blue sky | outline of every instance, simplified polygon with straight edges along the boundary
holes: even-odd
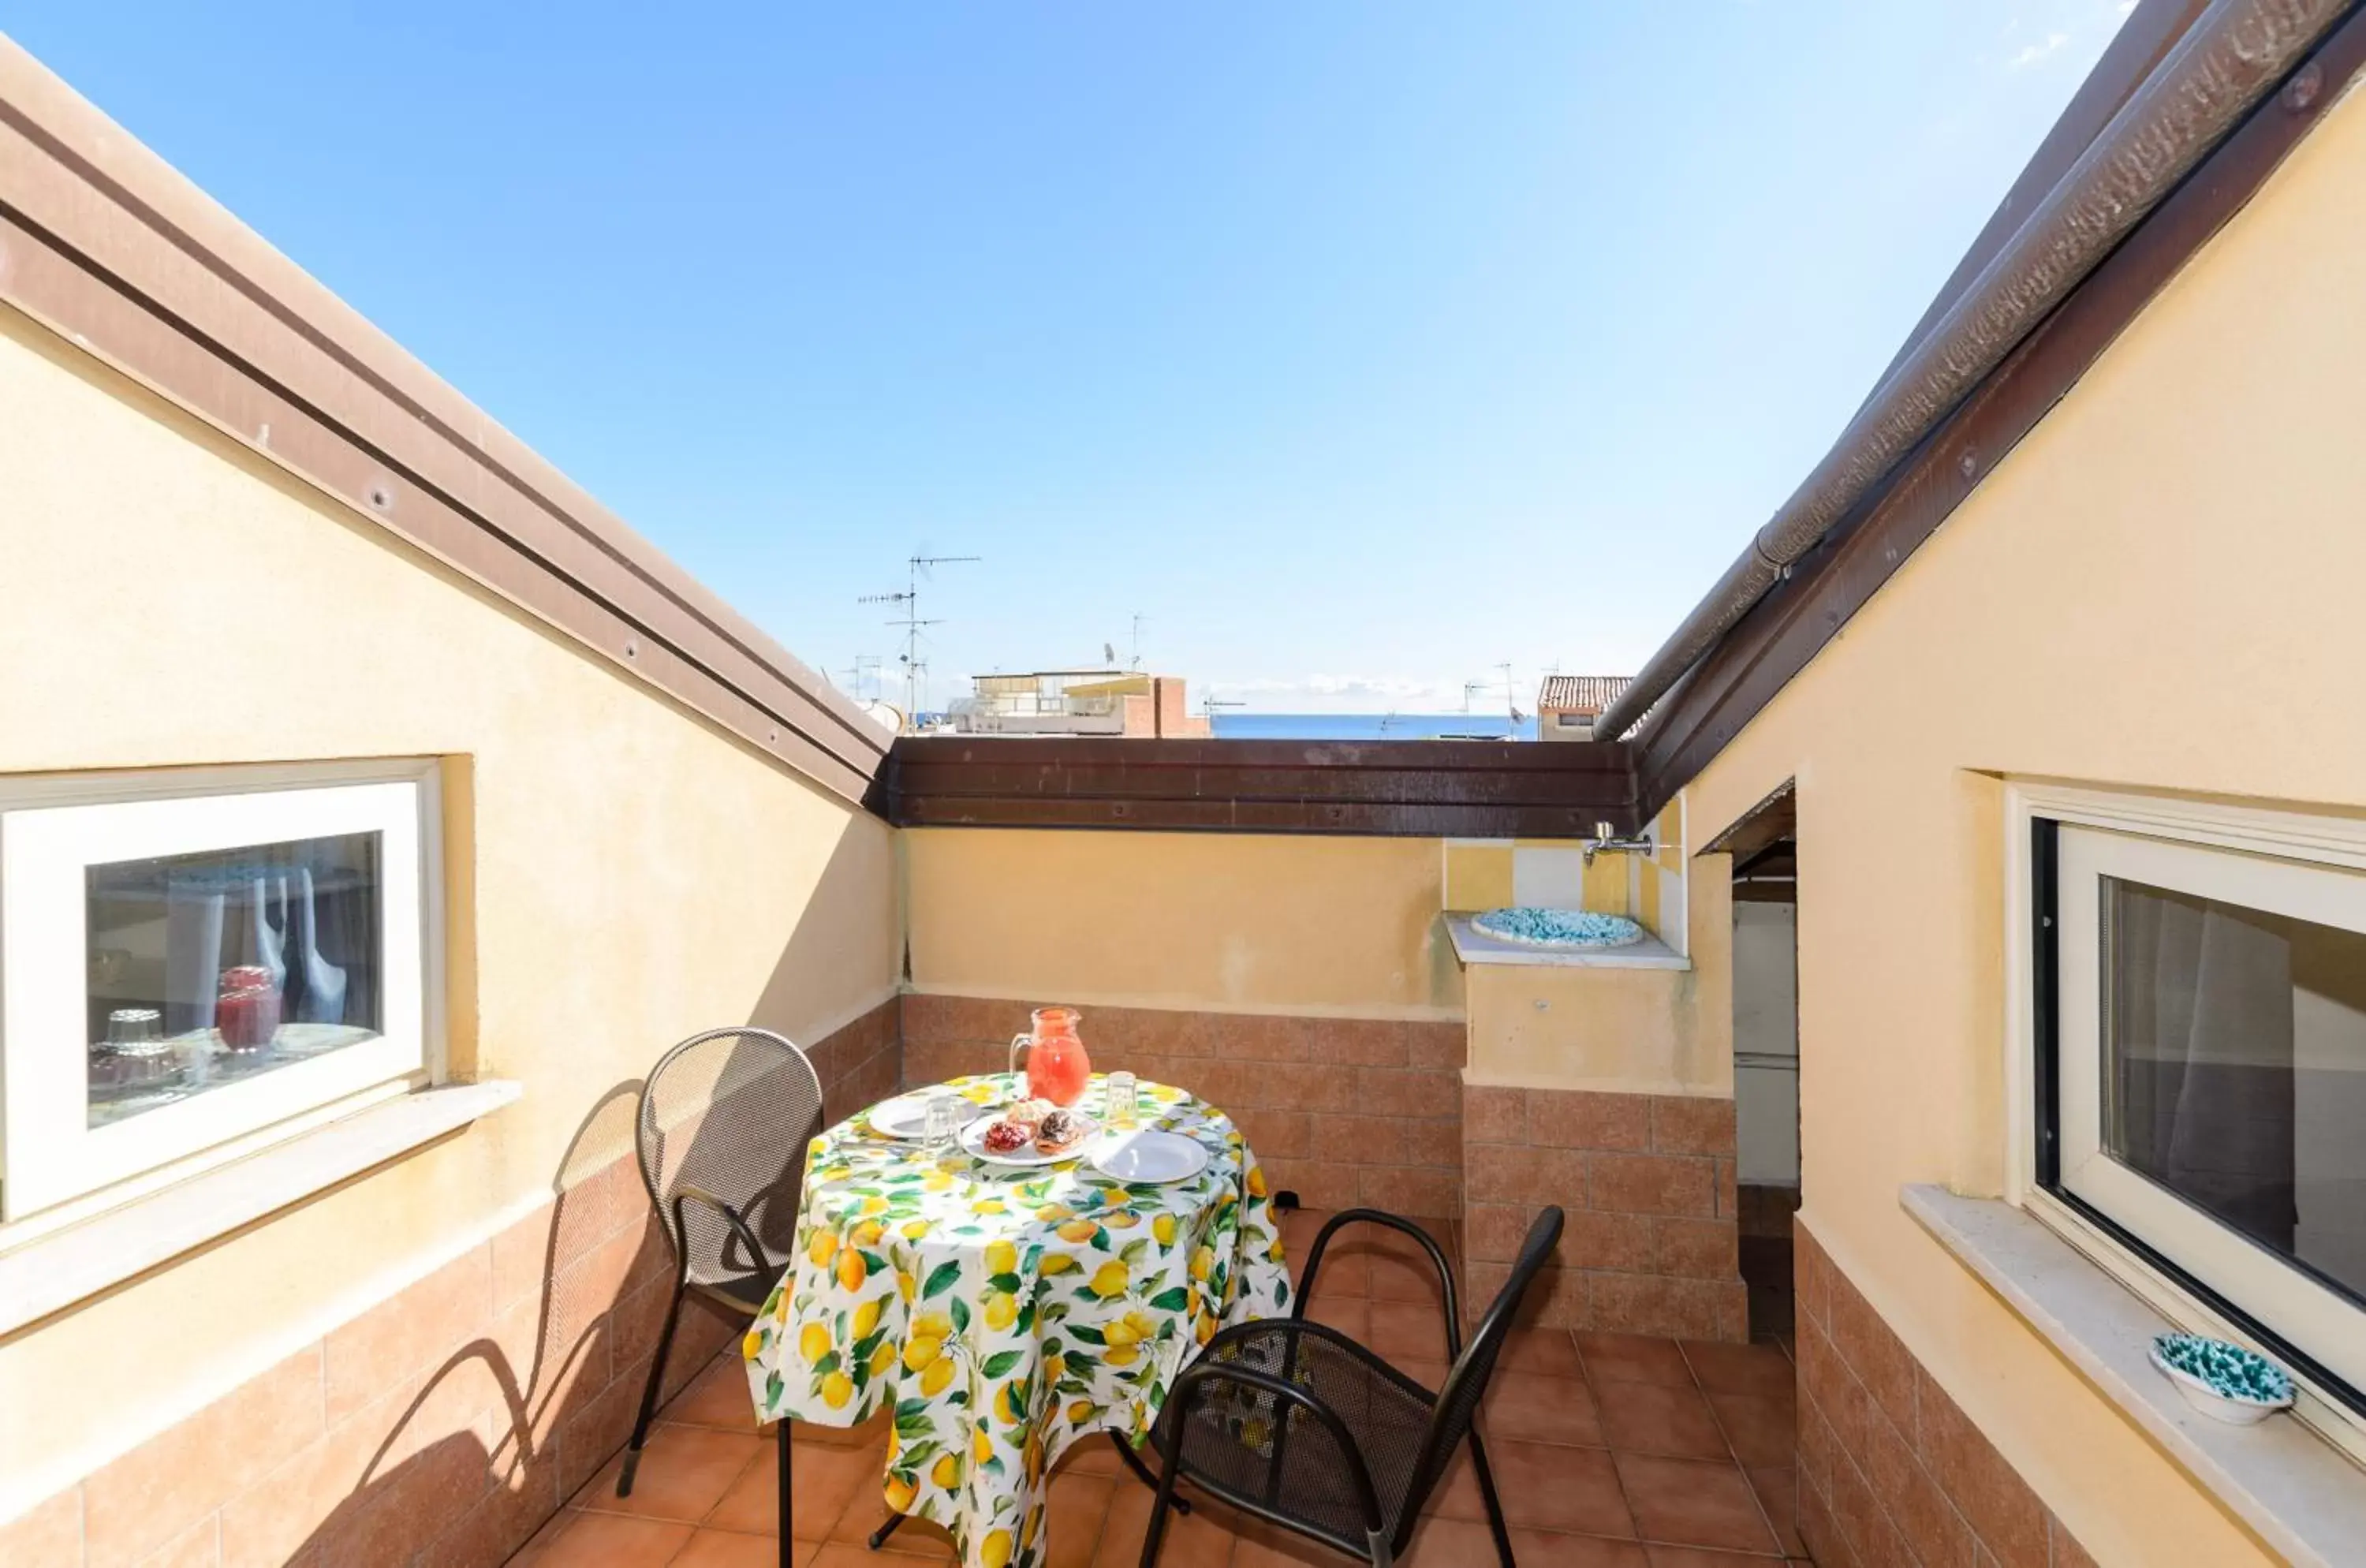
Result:
[[[716,6],[254,4],[233,7],[10,0],[5,27],[20,43],[809,661],[837,673],[898,645],[863,593],[896,588],[914,548],[987,558],[941,570],[926,603],[936,697],[973,671],[1092,662],[1142,615],[1144,662],[1264,711],[1459,708],[1464,683],[1509,662],[1525,694],[1541,671],[1623,672],[1646,657],[1830,443],[2120,22],[2121,0],[1729,0],[1696,6],[1299,0],[1288,6],[1015,4]]]

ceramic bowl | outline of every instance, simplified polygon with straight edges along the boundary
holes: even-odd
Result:
[[[2195,1410],[2216,1420],[2237,1425],[2253,1425],[2294,1403],[2290,1375],[2273,1362],[2231,1342],[2182,1334],[2165,1334],[2154,1337],[2149,1359]],[[2216,1371],[2189,1371],[2187,1366],[2207,1366],[2212,1360],[2219,1364]],[[2261,1389],[2282,1391],[2272,1397],[2261,1397]]]

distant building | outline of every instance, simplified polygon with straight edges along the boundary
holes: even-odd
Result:
[[[1597,718],[1628,684],[1630,677],[1553,675],[1544,679],[1538,697],[1538,736],[1543,741],[1570,741],[1594,739],[1594,727]]]
[[[973,694],[952,705],[948,714],[956,733],[1007,736],[1102,736],[1133,738],[1209,738],[1209,719],[1189,714],[1184,678],[1100,668],[973,676]]]

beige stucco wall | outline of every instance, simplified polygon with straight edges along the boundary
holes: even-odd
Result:
[[[1730,884],[1724,856],[1701,863],[1689,900],[1691,964],[1684,969],[1475,964],[1465,973],[1470,1047],[1465,1082],[1513,1087],[1729,1097],[1733,1094]]]
[[[2255,202],[2196,259],[2067,398],[1687,792],[1694,831],[1706,840],[1789,776],[1798,781],[1798,993],[1806,1215],[1839,1264],[2101,1562],[2250,1563],[2265,1557],[2250,1539],[1898,1210],[1900,1183],[1941,1180],[1973,1194],[2000,1191],[2005,1157],[2001,775],[2022,774],[2351,809],[2366,807],[2366,713],[2356,694],[2365,664],[2366,442],[2357,434],[2356,367],[2366,359],[2366,102],[2339,105]]]
[[[938,829],[909,830],[901,835],[913,984],[919,991],[1040,1001],[1314,1015],[1431,1019],[1460,1016],[1461,983],[1438,917],[1443,907],[1443,845],[1436,840]]]
[[[485,1235],[505,1215],[630,1147],[628,1088],[668,1043],[704,1026],[753,1020],[813,1039],[893,992],[898,947],[891,832],[424,560],[4,310],[0,316],[0,773],[395,755],[451,756],[459,885],[456,1057],[478,1075],[522,1080],[524,1100],[468,1132],[0,1345],[0,1520],[181,1417]]]

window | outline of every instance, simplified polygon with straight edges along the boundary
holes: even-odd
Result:
[[[439,876],[432,763],[108,776],[13,786],[0,800],[0,1216],[11,1221],[236,1144],[239,1151],[303,1118],[434,1076],[434,1015],[427,953]]]
[[[2029,866],[2034,901],[2034,1177],[2036,1183],[2356,1411],[2366,1385],[2366,870],[2339,840],[2349,824],[2313,832],[2301,818],[2273,829],[2267,813],[2232,813],[2217,825],[2197,807],[2187,821],[2175,813],[2032,812]]]

